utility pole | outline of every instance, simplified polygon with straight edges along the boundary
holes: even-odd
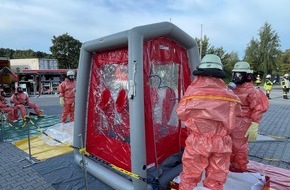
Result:
[[[201,30],[200,43],[200,59],[201,61],[202,51],[202,23],[201,26]]]

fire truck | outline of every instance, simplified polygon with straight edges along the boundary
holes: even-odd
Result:
[[[7,95],[10,95],[12,90],[13,85],[18,82],[18,78],[11,70],[10,59],[5,57],[0,57],[0,88],[4,88],[3,89]]]

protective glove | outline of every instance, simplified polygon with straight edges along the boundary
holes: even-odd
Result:
[[[228,88],[232,89],[232,90],[236,88],[236,84],[234,82],[230,82],[229,84],[228,82]]]
[[[245,132],[245,137],[249,138],[248,139],[248,141],[255,141],[257,138],[259,124],[255,122],[252,122],[250,127],[248,129],[246,133]]]
[[[64,97],[60,97],[59,100],[60,105],[62,105],[63,107],[64,103]]]

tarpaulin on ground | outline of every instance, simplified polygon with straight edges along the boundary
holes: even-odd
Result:
[[[29,133],[31,137],[40,135],[43,132],[41,131],[56,124],[60,122],[60,120],[59,116],[53,115],[45,115],[45,117],[44,118],[40,118],[31,116],[31,120],[26,121],[20,120],[10,125],[9,126],[7,122],[4,123],[3,130],[3,140],[6,142],[13,142],[18,141],[22,139],[26,139],[28,136],[28,130],[29,128]]]
[[[276,166],[267,165],[253,161],[249,161],[248,166],[248,171],[253,172],[257,172],[261,173],[270,177],[270,185],[271,189],[280,190],[289,190],[290,188],[290,170],[287,170],[282,168],[274,167]]]
[[[73,151],[74,150],[70,147],[66,146],[53,146],[46,144],[43,140],[42,136],[36,136],[30,138],[30,143],[31,153],[32,157],[33,157],[39,160],[44,160],[53,157],[63,154]],[[28,139],[22,139],[22,140],[15,142],[14,141],[15,146],[24,151],[27,153],[29,153]]]
[[[245,190],[249,189],[250,190],[265,190],[266,187],[269,187],[269,180],[266,176],[256,172],[256,173],[245,172],[241,173],[229,172],[226,183],[224,185],[224,190]],[[193,190],[211,190],[202,186],[202,182],[199,182],[197,187]],[[172,180],[177,184],[178,184],[179,184],[180,180],[179,176]],[[203,172],[202,181],[205,177],[204,173]],[[177,185],[176,186],[177,190],[178,189]]]
[[[29,142],[30,144],[31,155],[39,160],[43,160],[63,154],[70,152],[74,149],[72,148],[71,148],[73,137],[73,122],[64,124],[59,123],[55,124],[48,127],[44,128],[37,127],[38,130],[36,130],[37,134],[42,132],[42,135],[34,136],[30,136],[30,139],[27,138],[14,142],[15,146],[16,146],[20,149],[28,153],[29,153]],[[35,126],[31,126],[33,128],[28,130],[34,130],[35,132]],[[27,127],[26,132],[28,129]],[[31,122],[30,125],[32,124]]]
[[[48,159],[38,164],[33,165],[32,168],[36,171],[49,183],[56,189],[61,190],[78,190],[85,189],[85,177],[84,170],[76,164],[74,160],[73,153],[70,153]],[[89,174],[87,174],[88,178],[88,189],[93,190],[114,190],[109,187]]]

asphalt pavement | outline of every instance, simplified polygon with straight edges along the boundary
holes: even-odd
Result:
[[[249,143],[249,160],[290,170],[290,99],[286,100],[282,98],[282,91],[278,85],[272,91],[270,96],[271,98],[269,101],[270,105],[268,111],[263,116],[263,118],[259,128],[259,137],[257,141]],[[30,161],[26,159],[28,155],[24,152],[17,148],[13,144],[6,142],[0,142],[0,190],[54,190],[53,184],[48,183],[40,174],[31,167],[29,167]],[[30,101],[38,104],[41,109],[43,109],[45,114],[60,115],[62,109],[58,102],[58,95],[44,95],[39,97],[35,96],[30,96]]]
[[[49,94],[47,95],[43,95],[39,96],[35,95],[32,95],[28,98],[31,100],[29,101],[37,104],[42,111],[43,109],[44,114],[49,115],[61,115],[62,111],[62,107],[59,103],[59,98],[58,94]]]
[[[260,138],[256,141],[249,143],[249,160],[251,160],[265,164],[274,166],[290,170],[290,107],[290,99],[282,99],[283,92],[280,86],[275,86],[270,95],[269,105],[269,109],[263,116],[259,129]]]

